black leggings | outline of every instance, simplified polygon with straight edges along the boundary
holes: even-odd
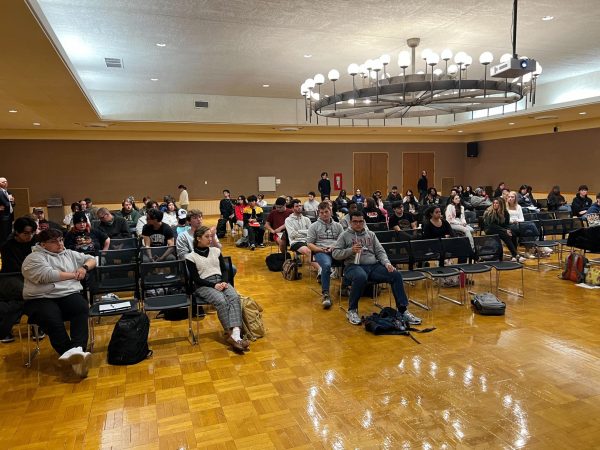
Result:
[[[48,335],[52,346],[56,351],[60,355],[72,348],[80,346],[85,351],[87,347],[88,335],[88,315],[89,311],[88,302],[80,293],[75,293],[59,298],[46,298],[25,300],[24,313],[29,317],[29,321],[40,326]],[[71,336],[67,333],[64,322],[69,320]]]
[[[517,257],[516,243],[516,239],[517,239],[515,235],[511,236],[508,233],[507,229],[497,226],[492,226],[485,230],[485,234],[490,235],[497,234],[507,247],[511,253],[512,257]]]

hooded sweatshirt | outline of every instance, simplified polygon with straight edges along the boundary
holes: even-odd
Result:
[[[306,240],[308,230],[311,225],[311,222],[309,218],[302,215],[298,216],[296,214],[292,214],[285,219],[285,225],[290,243],[291,246],[297,242],[301,242]]]
[[[92,256],[66,249],[59,253],[50,252],[39,245],[39,244],[32,248],[32,253],[25,258],[22,267],[22,273],[24,277],[24,282],[23,297],[25,300],[35,298],[60,298],[81,291],[82,287],[81,283],[75,279],[60,281],[60,272],[74,272],[88,261],[95,258]]]
[[[325,222],[319,217],[315,222],[310,225],[307,236],[307,243],[311,243],[321,247],[333,247],[343,230],[342,226],[338,223],[331,220],[330,224]]]
[[[389,260],[384,249],[378,240],[374,232],[366,229],[360,232],[356,232],[349,228],[341,234],[333,248],[332,255],[335,260],[343,260],[346,266],[354,264],[355,260],[355,254],[352,250],[352,247],[355,242],[362,244],[363,248],[360,254],[360,265],[370,265],[378,263],[385,265],[389,264]]]

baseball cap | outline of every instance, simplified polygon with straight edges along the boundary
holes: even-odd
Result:
[[[43,208],[39,207],[34,207],[32,210],[33,213],[42,212],[44,212]]]
[[[184,209],[179,209],[177,215],[178,219],[183,219],[187,218],[187,211]]]

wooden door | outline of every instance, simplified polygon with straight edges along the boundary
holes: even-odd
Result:
[[[427,173],[428,183],[429,187],[435,187],[435,154],[430,152],[416,152],[414,153],[403,153],[403,166],[402,189],[402,193],[406,192],[410,188],[418,199],[419,196],[417,189],[417,183],[424,169]]]
[[[353,190],[360,188],[364,196],[371,196],[374,191],[379,190],[385,195],[387,191],[388,181],[388,153],[354,153],[354,169]]]
[[[14,216],[15,218],[23,216],[31,213],[30,205],[29,188],[10,188],[9,186],[9,190],[12,194],[15,199]]]

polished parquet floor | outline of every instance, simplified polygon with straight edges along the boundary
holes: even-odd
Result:
[[[421,345],[404,336],[374,336],[347,322],[341,309],[322,310],[313,277],[294,282],[284,281],[280,274],[267,271],[264,261],[269,249],[253,251],[233,247],[230,239],[225,241],[225,254],[231,255],[238,269],[236,289],[254,298],[263,306],[268,336],[252,344],[251,351],[243,356],[232,353],[223,343],[222,330],[213,312],[200,322],[200,344],[192,347],[186,339],[186,322],[151,321],[150,339],[154,357],[131,367],[108,366],[105,355],[114,320],[104,320],[97,328],[97,342],[88,379],[79,380],[56,365],[57,356],[44,339],[41,354],[30,369],[23,368],[20,342],[0,346],[0,448],[5,449],[181,449],[194,448],[253,449],[328,448],[400,449],[475,448],[590,449],[600,447],[600,292],[580,288],[557,278],[559,271],[525,272],[526,299],[503,295],[508,310],[504,317],[475,316],[470,308],[436,300],[430,313],[412,306],[412,311],[424,319],[424,326],[436,326],[437,331],[417,336]],[[370,298],[361,299],[360,313],[376,310]],[[519,285],[518,273],[502,274],[507,285]],[[478,279],[475,288],[483,288],[484,282]],[[417,289],[412,292],[415,296],[424,295]]]

